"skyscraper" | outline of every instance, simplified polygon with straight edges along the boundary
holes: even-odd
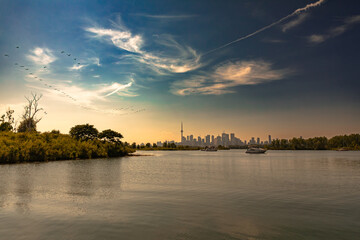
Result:
[[[210,135],[206,135],[205,140],[206,145],[210,145]]]
[[[222,142],[223,146],[227,147],[228,145],[229,147],[229,134],[223,133],[222,134]]]
[[[183,122],[181,122],[181,141],[179,142],[183,142]]]
[[[235,144],[235,135],[236,134],[232,133],[230,135],[230,144],[233,145]]]
[[[270,145],[272,141],[271,136],[270,134],[268,137],[268,141]]]

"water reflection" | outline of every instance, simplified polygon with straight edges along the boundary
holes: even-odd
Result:
[[[15,191],[17,198],[15,205],[16,207],[17,212],[23,214],[29,214],[31,209],[31,205],[33,186],[33,180],[34,182],[33,176],[36,166],[37,165],[27,164],[22,164],[18,169],[16,179],[16,187]]]
[[[21,231],[26,231],[26,239],[116,239],[120,237],[124,239],[285,239],[304,239],[314,236],[318,239],[331,239],[348,238],[360,235],[360,222],[358,218],[360,206],[360,170],[359,161],[360,154],[344,154],[335,152],[285,151],[271,151],[261,156],[250,156],[241,151],[230,151],[212,153],[194,152],[153,152],[154,156],[111,159],[82,160],[35,164],[0,166],[0,176],[8,182],[0,181],[0,239],[4,236],[8,239],[22,239],[25,235]],[[20,232],[14,225],[22,226]]]

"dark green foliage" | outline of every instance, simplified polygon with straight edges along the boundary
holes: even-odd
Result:
[[[7,122],[4,122],[0,124],[0,132],[7,131],[12,131],[13,129],[13,128],[11,124]]]
[[[115,143],[119,143],[121,142],[120,139],[123,138],[122,134],[117,132],[110,129],[109,129],[102,131],[99,135],[98,133],[98,138],[103,140]]]
[[[91,140],[83,141],[78,140],[66,134],[54,133],[46,133],[28,132],[24,133],[0,132],[0,163],[15,163],[24,162],[45,161],[58,160],[77,159],[100,158],[114,157],[126,155],[134,151],[127,147],[126,147],[121,144],[115,144],[110,142],[106,142],[95,139]]]
[[[6,114],[3,114],[0,119],[0,132],[5,131],[13,131],[14,129],[13,125],[14,123],[14,116],[13,118],[14,111],[9,108],[6,112]]]
[[[328,140],[326,137],[318,137],[306,139],[298,138],[294,138],[290,140],[283,139],[279,140],[273,140],[271,144],[267,146],[268,149],[281,150],[333,150],[343,148],[350,150],[360,150],[360,134],[350,134],[352,135],[336,136]]]
[[[70,133],[70,135],[76,139],[84,141],[85,140],[91,140],[97,138],[98,134],[98,130],[92,125],[86,124],[82,124],[84,125],[77,125],[71,128]]]
[[[29,119],[26,119],[20,122],[20,124],[17,130],[19,132],[36,132],[36,122],[31,118],[27,118]]]

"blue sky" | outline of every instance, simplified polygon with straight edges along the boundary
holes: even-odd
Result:
[[[122,132],[129,141],[152,141],[178,138],[180,121],[185,121],[185,134],[204,135],[208,133],[216,135],[223,131],[234,132],[243,139],[271,134],[275,137],[311,136],[322,135],[329,136],[360,131],[360,110],[359,77],[360,3],[356,1],[313,0],[309,1],[161,1],[0,1],[0,100],[1,112],[12,106],[20,116],[25,95],[35,92],[43,94],[42,104],[48,113],[39,124],[39,129],[45,131],[56,129],[67,132],[72,125],[89,122],[101,129],[112,128]]]

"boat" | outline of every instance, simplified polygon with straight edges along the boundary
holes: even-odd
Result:
[[[217,148],[213,146],[209,147],[206,146],[203,150],[202,148],[201,151],[207,151],[214,152],[218,150]]]
[[[253,154],[261,154],[266,152],[267,150],[262,148],[256,147],[251,147],[247,149],[246,152],[246,153]]]

